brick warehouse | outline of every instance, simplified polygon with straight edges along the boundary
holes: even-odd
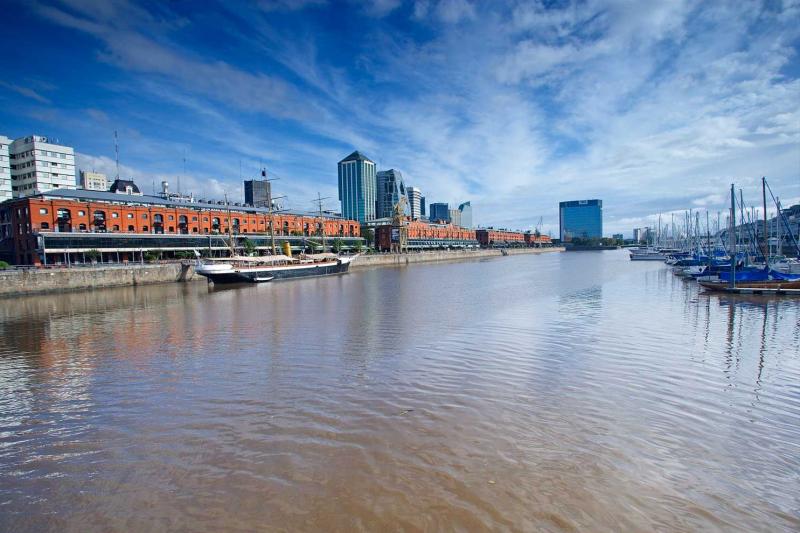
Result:
[[[416,220],[408,222],[405,226],[408,232],[408,248],[412,250],[417,249],[458,248],[477,248],[479,243],[476,239],[474,230],[463,228],[449,224],[442,224],[428,223]],[[382,251],[390,251],[392,241],[392,225],[383,225],[376,228],[375,240],[377,248]]]
[[[125,235],[195,236],[196,244],[190,239],[183,239],[180,249],[205,248],[205,240],[200,237],[228,233],[229,227],[234,234],[268,234],[272,217],[276,236],[287,237],[281,240],[295,240],[318,235],[321,229],[328,237],[340,237],[349,244],[360,240],[360,226],[358,222],[339,218],[282,213],[271,215],[266,208],[230,206],[230,217],[226,206],[214,203],[174,201],[156,196],[138,195],[82,190],[53,190],[34,196],[7,201],[0,205],[0,251],[5,258],[16,264],[36,265],[50,262],[47,257],[42,257],[43,243],[56,237],[84,235],[85,239],[97,241],[108,234],[123,234],[117,236],[116,252],[125,249],[119,238]],[[149,239],[145,246],[140,239],[136,248],[140,253],[145,249],[176,249],[171,245],[175,240]],[[62,250],[51,261],[61,261]],[[133,254],[125,254],[124,260],[133,259]]]
[[[479,229],[475,231],[477,240],[482,247],[507,246],[531,246],[526,241],[524,234],[519,232],[489,228],[487,229]]]

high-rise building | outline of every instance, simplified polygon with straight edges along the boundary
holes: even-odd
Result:
[[[568,242],[574,238],[601,238],[603,233],[602,224],[602,200],[596,199],[589,200],[567,201],[559,203],[560,238],[562,242]]]
[[[642,232],[643,232],[642,228],[634,228],[633,231],[633,240],[637,243],[643,242],[642,241]]]
[[[266,171],[262,170],[262,180],[244,180],[244,200],[245,204],[257,207],[268,207],[272,204],[271,188],[271,184],[266,178]]]
[[[413,213],[409,202],[409,198],[401,173],[395,169],[391,169],[386,171],[378,171],[376,175],[376,218],[389,218],[393,216],[394,207],[404,196],[406,199],[406,204],[405,211],[407,215]]]
[[[620,241],[624,240],[624,235],[620,233],[618,234],[613,234],[612,237],[614,239]]]
[[[456,226],[461,226],[461,211],[457,208],[452,208],[448,210],[449,218],[450,223]]]
[[[105,174],[81,170],[80,173],[80,183],[83,189],[87,190],[108,191],[109,189],[109,183],[106,175]]]
[[[55,189],[76,189],[74,151],[72,147],[57,144],[46,137],[33,135],[17,139],[12,142],[9,149],[11,162],[12,192],[14,198],[25,197]]]
[[[11,199],[13,197],[12,190],[12,180],[10,170],[10,158],[9,147],[11,140],[4,136],[0,135],[0,202]]]
[[[459,211],[460,226],[466,228],[470,229],[473,227],[472,212],[471,202],[467,201],[459,205],[458,209]]]
[[[450,216],[449,207],[447,203],[433,203],[429,205],[430,211],[429,219],[433,222],[439,221],[448,222],[450,221]]]
[[[412,219],[416,220],[424,216],[424,199],[419,188],[409,186],[407,190],[410,208],[410,214]]]
[[[358,151],[355,151],[338,163],[338,188],[342,211],[342,216],[347,219],[357,220],[361,223],[376,220],[376,204],[377,188],[375,163]]]

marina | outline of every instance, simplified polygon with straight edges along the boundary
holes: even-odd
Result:
[[[734,184],[730,188],[730,208],[727,218],[727,228],[721,230],[718,213],[716,226],[712,232],[709,213],[705,212],[705,227],[701,226],[700,213],[685,212],[684,224],[676,226],[673,215],[670,231],[662,233],[660,216],[655,246],[631,248],[629,255],[630,261],[658,261],[669,265],[676,276],[689,281],[696,281],[703,290],[736,294],[756,294],[782,296],[800,295],[800,229],[796,237],[792,226],[798,227],[798,215],[793,210],[784,211],[765,178],[761,178],[763,224],[758,219],[758,214],[752,206],[746,206],[742,189],[737,196]],[[774,224],[770,223],[768,214],[767,191],[775,205]],[[669,247],[662,245],[661,240],[669,242]],[[785,257],[784,251],[790,253],[792,257]],[[770,227],[775,227],[771,236]]]

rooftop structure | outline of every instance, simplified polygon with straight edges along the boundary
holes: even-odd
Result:
[[[109,193],[119,194],[136,195],[142,195],[137,185],[131,180],[124,180],[117,177],[108,190]]]

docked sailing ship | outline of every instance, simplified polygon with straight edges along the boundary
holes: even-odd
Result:
[[[356,256],[341,256],[331,253],[320,253],[318,254],[302,254],[296,258],[285,254],[253,257],[245,256],[234,256],[229,258],[211,259],[204,259],[198,258],[195,267],[196,273],[205,277],[215,283],[238,283],[249,282],[254,283],[293,278],[339,274],[346,273],[351,263]]]
[[[290,243],[283,241],[281,254],[276,253],[274,227],[270,216],[270,234],[272,239],[272,255],[254,256],[238,255],[235,248],[232,231],[229,224],[228,244],[230,251],[230,258],[202,258],[196,250],[195,272],[216,284],[225,283],[256,283],[295,278],[332,275],[346,273],[351,263],[358,255],[346,256],[325,252],[325,230],[321,230],[322,253],[302,254],[293,257]],[[322,205],[320,200],[320,217],[322,217]],[[272,214],[272,206],[270,206],[270,215]]]

